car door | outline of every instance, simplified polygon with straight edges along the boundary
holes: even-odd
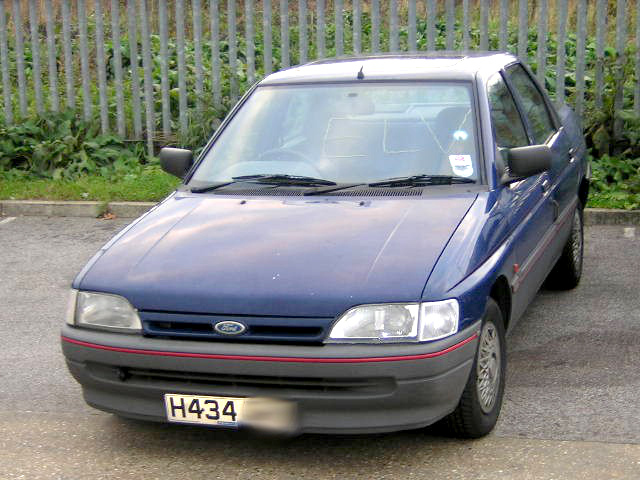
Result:
[[[502,209],[508,212],[508,222],[515,239],[515,273],[512,284],[513,297],[513,313],[517,319],[538,289],[544,279],[544,272],[540,269],[541,241],[550,229],[554,220],[554,205],[549,201],[548,189],[550,184],[549,171],[500,186],[498,200]],[[526,146],[533,143],[522,115],[522,110],[514,98],[507,82],[501,73],[496,73],[488,81],[487,88],[492,126],[498,159],[502,159],[502,152],[510,148]]]
[[[507,78],[517,102],[520,106],[530,137],[535,144],[547,144],[553,155],[552,167],[548,174],[548,183],[543,185],[553,207],[554,224],[540,259],[547,262],[546,268],[550,270],[559,256],[569,234],[569,226],[576,203],[579,179],[579,162],[576,162],[569,133],[560,125],[552,106],[531,75],[520,63],[515,63],[506,68]]]

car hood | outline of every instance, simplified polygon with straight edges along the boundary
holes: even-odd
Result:
[[[123,295],[139,310],[223,314],[333,317],[356,304],[387,302],[410,302],[419,300],[428,277],[445,245],[476,198],[476,193],[465,193],[405,198],[336,199],[327,197],[286,198],[252,197],[244,199],[232,196],[177,193],[131,226],[103,248],[79,275],[74,286],[83,290],[107,292]]]

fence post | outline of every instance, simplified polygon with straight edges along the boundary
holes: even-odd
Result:
[[[519,0],[519,8],[518,35],[518,42],[517,53],[519,58],[524,61],[527,61],[528,33],[528,0]]]
[[[80,49],[81,71],[81,80],[83,96],[83,113],[85,121],[90,121],[92,117],[92,101],[90,88],[91,78],[89,67],[88,34],[86,4],[86,0],[77,0],[77,8],[78,26]]]
[[[575,90],[575,110],[579,119],[582,120],[583,112],[585,77],[585,54],[587,9],[586,0],[578,0],[577,11],[577,20],[576,25],[577,31],[576,54],[576,68],[575,77],[576,81]]]
[[[210,0],[210,7],[211,39],[212,65],[212,76],[213,96],[215,107],[221,107],[221,82],[220,61],[219,38],[219,7],[218,0]]]
[[[299,0],[299,21],[298,19],[299,27],[299,64],[303,64],[307,62],[308,54],[307,22],[307,7],[306,0]],[[354,20],[354,30],[355,28],[355,18]],[[355,41],[355,33],[354,35],[354,43]]]
[[[192,13],[193,35],[194,54],[195,74],[195,90],[197,111],[201,114],[203,110],[203,99],[204,91],[202,53],[202,17],[201,0],[192,0]]]
[[[254,33],[254,4],[253,0],[245,0],[245,39],[246,49],[247,71],[247,79],[249,86],[253,84],[255,80],[255,56]]]
[[[281,33],[280,37],[281,39],[281,68],[286,68],[290,66],[289,39],[289,28],[288,5],[288,0],[280,0],[280,29]]]
[[[435,30],[436,8],[436,4],[435,0],[428,0],[427,3],[427,50],[435,50]]]
[[[57,112],[59,108],[57,69],[56,48],[56,43],[54,21],[55,12],[51,0],[45,0],[46,30],[47,45],[48,65],[49,95],[51,111]]]
[[[9,68],[9,59],[7,39],[6,20],[6,7],[5,0],[0,0],[0,60],[2,67],[2,79],[4,103],[4,117],[7,124],[13,124],[12,90]]]
[[[325,54],[325,17],[325,9],[324,0],[316,0],[317,21],[316,32],[316,58],[324,58]]]
[[[446,50],[454,50],[455,30],[455,4],[454,0],[446,0],[445,6],[446,10]],[[481,2],[481,9],[484,7],[486,2]]]
[[[636,1],[636,23],[635,44],[636,50],[635,57],[635,75],[636,79],[634,89],[634,112],[636,116],[640,116],[640,1]]]
[[[63,0],[61,9],[62,13],[63,31],[63,47],[64,63],[65,79],[66,101],[66,107],[69,109],[75,109],[76,105],[75,96],[73,66],[73,61],[72,44],[70,22],[71,24],[71,15],[70,0]]]
[[[235,103],[238,94],[238,90],[236,70],[237,69],[236,62],[237,58],[236,29],[236,0],[228,0],[227,5],[227,15],[228,43],[229,67],[230,73],[229,77],[230,99],[232,103]]]
[[[94,0],[95,22],[96,63],[98,82],[100,119],[101,123],[101,133],[106,133],[109,129],[106,76],[106,68],[104,48],[104,40],[103,17],[102,0]]]
[[[19,0],[13,0],[13,18],[15,33],[15,51],[17,74],[20,112],[21,116],[25,117],[27,113],[26,81],[24,59],[24,43],[22,27],[23,25]]]
[[[352,0],[353,14],[353,54],[360,54],[362,50],[361,37],[361,5],[360,0]]]
[[[604,48],[607,20],[607,11],[608,9],[607,0],[597,0],[596,7],[596,13],[595,17],[596,25],[596,54],[595,77],[595,106],[597,109],[601,109],[603,105],[603,99],[602,95],[604,78]]]
[[[398,19],[397,2],[392,0],[389,5],[389,52],[397,52],[399,40],[398,35]]]
[[[567,11],[567,0],[558,0],[559,7],[557,33],[557,49],[556,72],[556,89],[555,100],[558,105],[563,105],[565,98],[565,59],[566,51],[565,47],[566,35]]]
[[[343,55],[344,49],[344,37],[343,33],[344,29],[343,18],[343,0],[334,0],[334,7],[335,29],[335,44],[336,56],[340,56]]]
[[[416,0],[409,0],[408,11],[408,50],[411,52],[415,52],[417,49],[417,38],[416,15]]]
[[[271,0],[263,0],[263,40],[264,58],[263,62],[264,66],[264,75],[266,76],[272,73],[273,68],[272,63],[272,41],[271,18]]]
[[[547,48],[547,0],[540,0],[538,11],[538,21],[537,57],[537,67],[536,74],[539,81],[543,86],[545,83],[546,62]]]
[[[481,2],[480,13],[480,50],[488,51],[488,29],[489,5],[485,2]]]
[[[38,30],[38,14],[36,2],[35,0],[29,0],[28,5],[31,47],[32,65],[32,73],[34,92],[36,110],[38,114],[43,114],[43,107],[42,84],[40,58],[40,46]]]
[[[463,13],[462,11],[463,20],[462,18],[463,27],[462,31],[463,41],[463,50],[467,52],[470,48],[470,38],[469,31],[470,27],[469,14],[469,0],[463,0],[462,7]]]
[[[139,4],[141,33],[144,89],[145,109],[146,132],[147,148],[149,157],[153,156],[154,150],[155,110],[153,90],[152,63],[150,41],[150,36],[149,17],[147,11],[146,0],[140,0]]]
[[[163,136],[168,137],[171,133],[171,115],[168,72],[168,18],[167,5],[165,1],[161,1],[159,4],[158,17],[159,23],[160,49],[161,91],[162,124]],[[118,3],[118,0],[111,0],[115,3]]]
[[[138,66],[137,29],[137,22],[135,0],[127,0],[127,7],[128,25],[129,39],[128,37],[130,56],[131,78],[131,100],[133,119],[134,138],[140,140],[142,133],[141,105]]]
[[[616,47],[617,53],[615,83],[614,114],[613,135],[615,141],[622,137],[623,121],[618,114],[624,107],[624,92],[625,68],[627,59],[626,52],[627,20],[627,4],[626,0],[618,0],[616,8]]]
[[[509,0],[500,0],[500,20],[499,43],[499,49],[503,51],[507,51],[508,45],[508,22],[509,4]]]
[[[379,0],[372,0],[371,5],[371,20],[372,24],[371,33],[371,53],[378,53],[380,50],[380,7]]]
[[[178,73],[179,105],[179,118],[180,134],[185,136],[188,128],[186,80],[185,75],[186,71],[185,60],[185,38],[184,15],[184,7],[183,0],[176,0],[175,5],[176,39],[176,46]]]

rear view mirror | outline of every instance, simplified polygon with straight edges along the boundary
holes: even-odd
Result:
[[[506,153],[508,168],[508,173],[503,180],[506,183],[541,173],[550,169],[552,162],[552,153],[550,149],[547,145],[533,145],[529,146],[507,149]]]
[[[161,149],[159,156],[162,169],[166,172],[179,178],[183,178],[193,163],[193,151],[177,148],[166,147]]]

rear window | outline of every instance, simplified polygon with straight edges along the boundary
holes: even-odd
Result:
[[[372,182],[397,176],[420,175],[452,175],[479,179],[475,131],[475,119],[470,84],[449,82],[391,83],[363,83],[259,87],[244,104],[207,153],[192,179],[193,183],[225,181],[237,176],[263,174],[285,174],[310,176],[340,182]]]

